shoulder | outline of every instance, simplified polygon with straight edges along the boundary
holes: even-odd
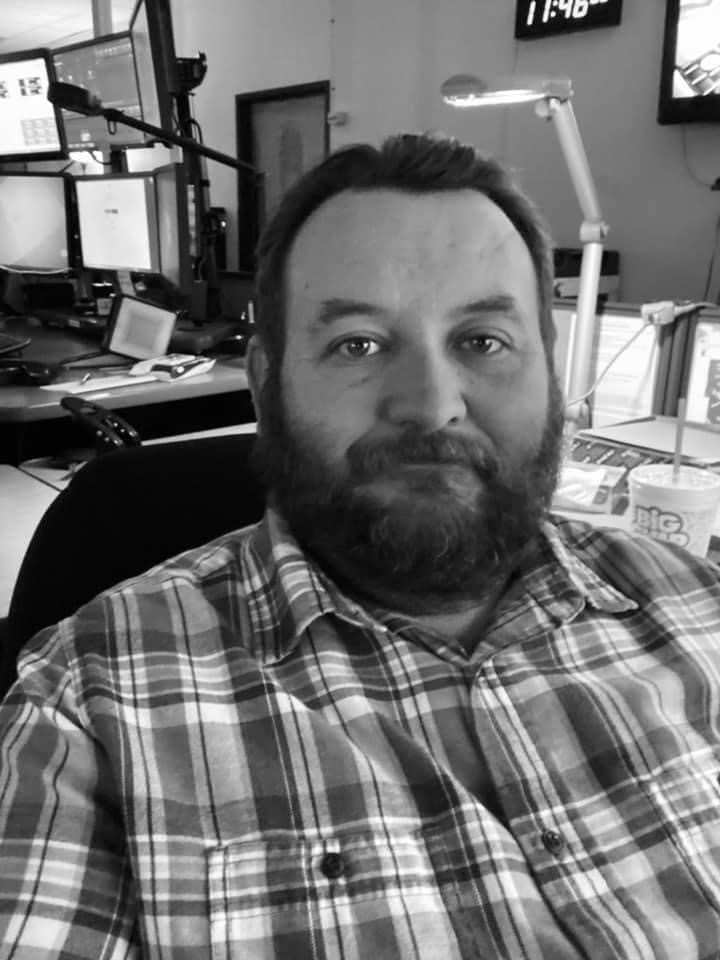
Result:
[[[227,642],[229,633],[233,632],[237,641],[251,630],[253,569],[262,567],[262,559],[254,555],[253,536],[258,524],[222,536],[204,545],[179,554],[102,592],[57,625],[55,642],[62,647],[70,670],[84,672],[90,663],[111,671],[126,669],[132,660],[133,666],[157,657],[209,653],[221,649]],[[27,645],[25,654],[31,661],[51,634],[48,628]]]
[[[639,603],[664,595],[686,595],[705,591],[720,596],[720,567],[709,559],[697,557],[675,544],[665,543],[619,528],[599,526],[582,521],[553,516],[552,522],[562,542],[573,557],[588,567],[598,576]]]

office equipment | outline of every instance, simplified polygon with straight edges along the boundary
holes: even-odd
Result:
[[[170,0],[137,0],[130,18],[129,27],[133,45],[143,118],[146,123],[169,130],[175,129],[173,96],[181,93],[181,88],[177,58],[175,53]]]
[[[14,358],[0,357],[0,386],[14,385],[43,386],[52,382],[58,377],[61,369],[58,365],[48,364],[41,361],[24,358]]]
[[[116,450],[141,445],[141,437],[134,428],[117,413],[91,401],[73,396],[67,396],[60,399],[61,406],[68,411],[74,419],[93,434],[95,454],[100,455]]]
[[[52,58],[57,80],[84,88],[99,98],[104,103],[141,119],[140,99],[130,32],[122,32],[102,36],[57,48],[52,51]],[[66,134],[68,150],[98,149],[109,150],[145,145],[145,138],[142,132],[126,126],[112,128],[101,116],[88,116],[62,109],[62,118]]]
[[[191,200],[184,164],[174,163],[156,168],[153,172],[157,210],[160,269],[163,277],[174,289],[179,298],[178,306],[191,303],[193,276],[192,256],[197,256],[197,239],[191,230],[190,222]]]
[[[554,292],[556,297],[573,298],[578,297],[582,258],[582,248],[555,247],[553,251],[554,265]],[[618,302],[620,298],[620,257],[618,251],[603,249],[601,261],[601,269],[598,287],[599,297]]]
[[[31,343],[30,337],[19,337],[0,331],[0,356],[10,354],[19,353],[25,347]]]
[[[28,272],[64,272],[76,266],[79,258],[79,235],[75,209],[75,196],[73,178],[60,172],[0,172],[0,266]]]
[[[158,273],[160,261],[154,181],[151,172],[75,177],[83,267],[93,269]]]
[[[720,121],[720,7],[712,0],[666,0],[666,4],[657,119],[660,124]]]
[[[10,53],[0,53],[0,160],[60,159],[67,157],[66,140],[59,109],[49,102],[47,96],[49,84],[56,79],[50,52],[43,47]]]
[[[687,328],[679,395],[686,398],[686,416],[688,421],[717,430],[720,437],[720,310],[706,308],[693,315]]]
[[[133,365],[130,372],[134,376],[148,374],[153,374],[157,379],[167,381],[174,381],[207,372],[212,369],[216,361],[212,358],[187,354],[173,353],[163,356],[158,356],[152,359],[141,361]]]
[[[647,323],[638,304],[599,302],[595,320],[590,365],[590,376],[593,382],[606,370],[589,403],[591,423],[593,427],[649,415],[669,413],[676,393],[669,389],[668,371],[674,346],[674,329],[668,326],[657,327]],[[553,302],[552,312],[557,335],[554,351],[555,368],[564,396],[571,389],[570,378],[571,348],[577,307],[573,301],[558,299]],[[619,351],[634,338],[633,342],[618,356]]]
[[[591,371],[592,346],[604,240],[609,229],[602,216],[592,176],[571,103],[572,85],[568,77],[549,78],[514,75],[485,80],[469,75],[461,74],[449,78],[441,87],[445,102],[455,107],[470,108],[491,105],[506,105],[523,102],[535,102],[535,111],[538,116],[553,122],[583,216],[580,232],[582,254],[577,302],[577,316],[572,337],[566,417],[576,425],[586,425],[588,418],[587,394],[592,382]]]
[[[62,362],[69,366],[85,360],[109,354],[135,360],[145,360],[163,355],[168,347],[177,317],[177,313],[136,297],[118,295],[113,298],[101,349],[97,351],[71,356]]]

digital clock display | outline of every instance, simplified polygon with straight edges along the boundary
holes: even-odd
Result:
[[[517,0],[516,7],[515,38],[527,39],[619,24],[621,19],[622,0]]]

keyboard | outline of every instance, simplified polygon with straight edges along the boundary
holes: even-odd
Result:
[[[30,338],[16,336],[0,331],[0,355],[13,353],[21,350],[30,344]]]

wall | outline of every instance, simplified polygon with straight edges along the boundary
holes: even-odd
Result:
[[[558,245],[577,246],[580,214],[553,130],[535,117],[531,106],[462,112],[442,104],[439,92],[442,81],[456,72],[569,74],[575,87],[574,107],[610,231],[607,246],[621,250],[622,298],[633,301],[667,298],[702,298],[720,207],[720,194],[710,192],[709,186],[720,174],[720,127],[712,125],[660,126],[655,122],[665,4],[660,0],[625,0],[622,26],[533,41],[513,41],[514,3],[506,0],[331,0],[333,24],[331,59],[336,109],[348,110],[351,122],[333,131],[333,144],[368,139],[374,141],[395,130],[443,130],[507,160],[544,211]],[[715,300],[720,282],[720,269],[710,292]]]
[[[330,76],[330,16],[327,0],[174,0],[172,6],[177,56],[195,57],[200,50],[207,55],[208,67],[206,77],[194,93],[194,113],[201,125],[204,141],[214,149],[235,156],[235,94],[324,80]],[[207,169],[211,184],[211,203],[228,209],[230,216],[228,235],[228,265],[234,267],[237,262],[237,180],[233,169],[208,160]]]

